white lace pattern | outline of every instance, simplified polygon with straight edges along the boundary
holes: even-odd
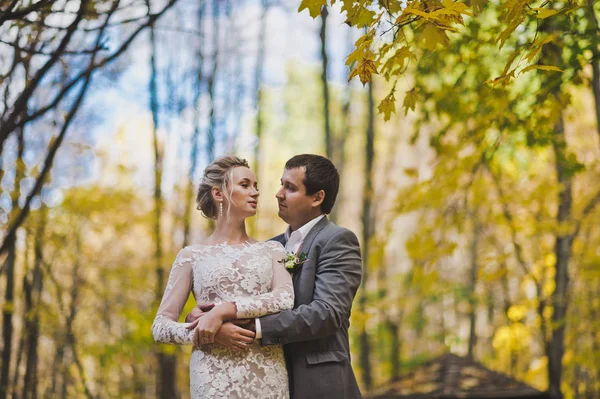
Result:
[[[259,242],[236,245],[219,244],[215,245],[192,245],[181,250],[173,264],[164,295],[152,327],[154,339],[158,342],[185,345],[192,345],[193,330],[184,328],[189,324],[177,322],[191,290],[198,304],[236,302],[237,318],[254,318],[292,308],[294,299],[291,277],[279,261],[285,257],[285,251],[282,245],[276,242]],[[288,378],[281,345],[264,346],[254,342],[247,351],[237,352],[216,344],[204,345],[193,350],[190,364],[191,398],[289,398]]]

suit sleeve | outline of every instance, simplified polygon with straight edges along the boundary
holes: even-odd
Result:
[[[261,345],[284,344],[317,339],[325,337],[334,333],[342,327],[349,317],[353,300],[361,281],[362,270],[359,243],[353,232],[343,229],[334,234],[322,248],[316,269],[314,294],[312,303],[301,305],[297,309],[283,311],[277,314],[261,317],[260,321],[262,333]]]

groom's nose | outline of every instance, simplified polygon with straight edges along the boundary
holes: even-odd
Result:
[[[277,192],[275,196],[276,198],[284,200],[282,199],[284,199],[283,190],[283,185]]]

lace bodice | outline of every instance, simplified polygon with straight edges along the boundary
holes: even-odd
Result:
[[[269,241],[236,245],[192,245],[181,250],[173,264],[162,300],[152,327],[153,336],[157,342],[192,345],[193,331],[185,328],[188,324],[177,322],[191,291],[198,304],[236,302],[237,318],[254,318],[292,308],[294,300],[293,287],[290,275],[279,261],[285,257],[285,251],[281,243]],[[215,344],[195,348],[190,366],[192,397],[287,397],[287,377],[281,346],[262,347],[257,344],[252,345],[249,351],[241,354]]]

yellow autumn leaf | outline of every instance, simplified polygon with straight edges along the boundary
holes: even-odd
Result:
[[[389,13],[394,14],[398,12],[402,9],[402,1],[396,0],[380,0],[378,4],[389,12]]]
[[[563,72],[561,69],[555,66],[547,65],[530,65],[521,70],[520,73],[521,74],[528,72],[532,70],[536,70],[537,69],[546,71]]]
[[[409,109],[414,111],[417,102],[419,98],[418,92],[418,88],[415,87],[405,93],[405,97],[403,102],[403,106],[405,109],[405,115],[407,114]]]
[[[506,41],[512,34],[520,24],[524,21],[525,17],[524,16],[520,16],[519,18],[512,20],[511,21],[508,25],[505,30],[501,32],[497,39],[498,42],[500,42],[499,48],[501,49],[504,45]]]
[[[379,114],[384,114],[384,121],[389,121],[392,113],[395,113],[395,102],[396,100],[394,95],[395,89],[391,89],[393,90],[383,99],[378,107]]]
[[[433,23],[426,23],[420,35],[420,39],[423,47],[431,51],[435,50],[436,46],[439,44],[446,47],[449,43],[449,39],[446,34],[445,31],[439,28]]]
[[[374,59],[374,54],[370,49],[374,36],[375,31],[372,30],[367,33],[359,38],[355,43],[355,49],[346,59],[346,65],[350,66],[354,63],[359,61],[360,59],[365,58]]]
[[[459,2],[455,2],[451,0],[445,0],[441,3],[443,7],[438,9],[429,15],[436,17],[446,16],[454,22],[464,25],[464,21],[462,15],[474,16],[468,9],[467,5],[463,3]]]
[[[353,63],[358,62],[362,59],[374,59],[374,53],[370,50],[369,49],[365,50],[364,48],[358,48],[350,54],[346,59],[346,65],[350,67]]]
[[[315,18],[320,15],[321,10],[322,6],[326,6],[327,2],[327,0],[302,0],[302,1],[298,9],[298,12],[300,12],[304,10],[304,9],[308,9],[310,14],[312,18]]]
[[[564,71],[555,66],[547,65],[537,65],[538,69],[548,71],[562,72]]]
[[[469,16],[473,16],[473,14],[468,10],[468,6],[465,3],[457,1],[449,0],[443,0],[442,3],[443,7],[449,10],[451,10],[461,14],[464,14]]]
[[[440,21],[440,20],[435,14],[427,12],[422,11],[418,9],[409,6],[404,9],[403,13],[399,16],[397,22],[398,24],[398,21],[402,21],[407,19],[407,16],[412,15],[420,17],[426,20],[436,21]]]
[[[348,15],[346,22],[352,26],[359,27],[369,26],[375,18],[376,13],[366,8],[360,7],[353,13]]]
[[[371,81],[371,74],[377,74],[377,70],[375,62],[371,59],[366,58],[362,58],[354,69],[349,76],[348,81],[358,75],[363,85]]]
[[[534,59],[539,53],[543,47],[545,45],[551,42],[556,39],[559,35],[556,33],[549,35],[545,38],[536,40],[531,46],[529,51],[527,54],[526,58],[528,62],[532,62]]]
[[[399,74],[404,67],[407,60],[411,58],[415,60],[417,59],[416,55],[406,46],[403,46],[395,52],[393,56],[388,59],[385,63],[382,69],[382,73],[385,73],[386,77]],[[394,71],[395,67],[397,69]]]
[[[554,15],[558,13],[559,11],[551,9],[539,8],[533,8],[531,9],[537,13],[535,14],[537,18],[544,19]]]

